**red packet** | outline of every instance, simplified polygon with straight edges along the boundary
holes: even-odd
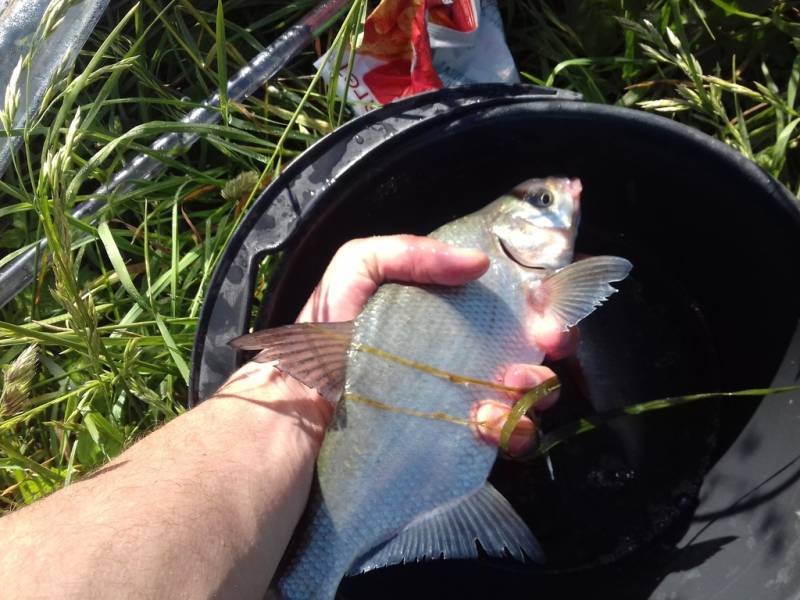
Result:
[[[343,96],[347,85],[347,98],[355,112],[360,114],[376,106],[390,102],[395,99],[427,91],[471,83],[486,82],[514,83],[520,80],[505,41],[496,0],[382,0],[366,21],[363,38],[354,55],[350,52],[337,77],[337,91]],[[330,65],[323,66],[323,74],[330,85]],[[352,60],[351,78],[345,82]]]

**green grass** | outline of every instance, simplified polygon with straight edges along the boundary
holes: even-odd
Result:
[[[299,153],[350,116],[341,103],[324,89],[312,65],[317,53],[311,47],[250,99],[240,103],[223,98],[221,125],[188,128],[202,137],[191,150],[160,155],[168,167],[162,174],[115,195],[96,223],[73,223],[65,214],[162,133],[178,130],[175,122],[311,7],[313,2],[218,1],[175,0],[166,4],[145,0],[138,4],[113,3],[71,70],[53,86],[37,119],[24,129],[24,144],[0,184],[0,265],[45,234],[51,251],[36,283],[0,311],[0,364],[6,365],[0,409],[0,513],[31,501],[97,467],[140,436],[184,410],[187,370],[196,321],[209,276],[233,229],[254,195]],[[728,143],[799,193],[797,86],[800,79],[800,13],[789,2],[643,2],[510,0],[502,3],[509,43],[525,81],[580,91],[587,100],[654,111],[696,127]],[[353,37],[366,4],[360,0],[339,33],[336,27],[321,38],[319,47],[338,56],[341,43]],[[2,110],[13,110],[14,97],[6,97]]]

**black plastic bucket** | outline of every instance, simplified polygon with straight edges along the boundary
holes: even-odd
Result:
[[[582,103],[571,93],[530,87],[478,86],[426,94],[389,105],[343,126],[300,156],[252,205],[216,270],[203,308],[194,349],[190,396],[192,405],[210,395],[243,360],[225,344],[254,324],[259,328],[291,322],[339,245],[353,237],[398,232],[423,233],[476,209],[525,178],[558,174],[580,177],[584,188],[578,251],[623,255],[632,260],[636,270],[609,304],[584,322],[578,360],[555,365],[566,384],[565,398],[543,424],[549,428],[585,413],[676,394],[790,384],[798,378],[799,342],[792,343],[800,314],[800,218],[791,194],[753,164],[710,137],[666,119],[633,110]],[[531,525],[551,560],[543,568],[487,559],[398,566],[344,581],[340,591],[345,598],[486,598],[511,593],[540,598],[590,593],[619,598],[789,598],[800,591],[800,402],[797,393],[755,401],[711,401],[624,421],[566,444],[552,453],[552,464],[499,463],[491,477]],[[252,309],[256,270],[268,254],[282,253],[260,308]]]

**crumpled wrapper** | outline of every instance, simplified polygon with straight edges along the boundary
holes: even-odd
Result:
[[[501,17],[495,0],[382,0],[366,21],[363,38],[355,53],[348,52],[336,78],[337,91],[340,96],[347,94],[347,100],[357,114],[362,114],[373,108],[400,98],[445,87],[456,87],[476,83],[519,83],[519,76],[505,39]],[[332,78],[333,58],[323,65],[321,58],[317,64],[329,86]]]

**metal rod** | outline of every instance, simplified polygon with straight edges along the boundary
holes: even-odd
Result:
[[[238,101],[250,95],[273,76],[316,37],[330,26],[349,4],[351,0],[324,0],[255,57],[228,81],[227,96],[230,101]],[[130,164],[115,174],[109,181],[98,188],[90,198],[75,208],[71,213],[74,218],[81,219],[93,216],[106,204],[105,197],[111,193],[129,187],[131,181],[151,178],[166,167],[158,159],[146,154],[140,154],[133,159]],[[47,240],[43,238],[0,271],[0,308],[11,300],[35,279],[38,259],[47,248]],[[215,93],[200,106],[189,113],[179,122],[185,124],[211,124],[220,121],[219,93]],[[149,148],[157,153],[181,147],[188,148],[200,138],[197,134],[176,132],[163,135],[156,139]]]

